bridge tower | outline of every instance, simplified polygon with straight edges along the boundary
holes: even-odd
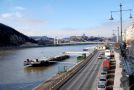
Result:
[[[59,43],[59,41],[57,37],[55,37],[54,40],[54,45],[58,45]]]

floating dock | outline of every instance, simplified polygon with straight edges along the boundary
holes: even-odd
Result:
[[[61,55],[53,57],[50,58],[44,57],[40,59],[31,59],[33,60],[28,59],[25,61],[24,62],[24,66],[46,66],[51,65],[59,61],[61,61],[69,58],[71,56],[67,55]]]

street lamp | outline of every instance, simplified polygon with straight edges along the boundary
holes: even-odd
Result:
[[[112,16],[112,10],[111,12],[111,16],[109,20],[114,20],[114,18]]]
[[[129,16],[130,19],[133,18],[131,13],[132,9],[129,9],[130,13],[130,18]]]
[[[130,18],[131,19],[132,18],[132,14],[131,13],[132,9],[122,10],[122,4],[120,4],[120,10],[118,11],[111,11],[111,16],[109,20],[114,20],[113,15],[112,17],[112,13],[120,12],[120,24],[121,36],[121,43],[122,41],[122,12],[125,11],[129,11],[130,13],[129,19]]]

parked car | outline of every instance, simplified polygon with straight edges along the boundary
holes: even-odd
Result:
[[[104,55],[106,53],[103,52],[99,55]]]
[[[107,75],[107,71],[102,70],[100,73],[100,75]]]
[[[99,57],[98,55],[98,59],[102,59],[104,58],[100,55]]]
[[[107,76],[107,71],[106,71],[102,69],[101,69],[99,74],[98,77],[97,83],[96,90],[105,90],[106,88]]]
[[[100,54],[98,57],[98,59],[104,59],[104,55]]]
[[[107,75],[100,75],[99,77],[99,81],[106,81],[107,79]]]
[[[108,49],[106,49],[105,52],[105,57],[109,57],[111,55],[111,51]]]
[[[108,59],[104,59],[101,65],[101,66],[104,71],[108,71],[110,67],[110,61]]]
[[[96,90],[105,90],[106,88],[105,84],[106,86],[106,81],[98,81],[97,85]]]

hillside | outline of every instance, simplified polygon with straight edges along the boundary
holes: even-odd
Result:
[[[3,46],[1,47],[6,46],[19,46],[26,43],[27,42],[34,43],[38,43],[36,41],[23,34],[8,26],[1,23],[0,24],[0,47]]]
[[[53,45],[54,43],[54,38],[52,38],[45,36],[31,36],[31,38],[38,42],[39,45]]]

